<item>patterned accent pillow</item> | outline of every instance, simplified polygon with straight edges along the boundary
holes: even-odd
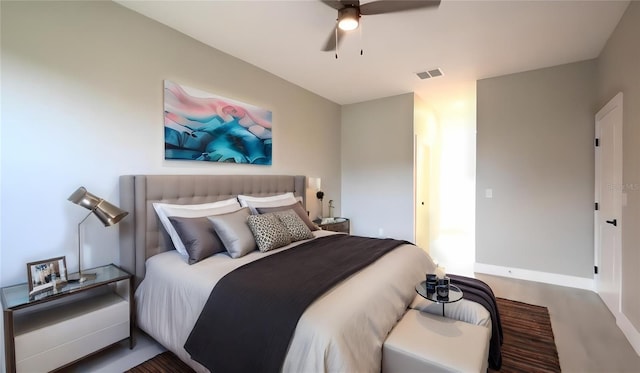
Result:
[[[288,230],[290,234],[292,242],[308,239],[315,238],[312,232],[305,223],[298,215],[294,210],[290,209],[290,210],[276,212],[272,213],[277,216],[283,224]]]
[[[287,245],[291,243],[291,237],[288,230],[278,218],[278,217],[272,214],[265,214],[263,215],[250,215],[247,219],[247,223],[253,235],[258,248],[262,252],[269,251]]]
[[[303,221],[308,226],[311,231],[319,230],[318,226],[310,220],[307,213],[300,202],[298,202],[293,204],[285,206],[273,207],[257,207],[256,209],[259,214],[271,213],[272,212],[289,210],[290,209],[294,210]]]

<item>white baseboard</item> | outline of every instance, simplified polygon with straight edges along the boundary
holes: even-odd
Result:
[[[634,349],[636,353],[640,356],[640,332],[636,329],[628,318],[627,318],[621,311],[616,319],[616,323],[626,337]]]
[[[563,286],[595,291],[595,284],[594,279],[544,272],[529,270],[518,268],[506,267],[480,263],[476,262],[474,268],[475,272],[499,276],[525,280]]]

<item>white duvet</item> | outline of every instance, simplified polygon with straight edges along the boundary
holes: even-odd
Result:
[[[403,245],[339,284],[309,306],[300,319],[291,342],[283,367],[283,372],[379,372],[381,367],[381,347],[387,335],[416,297],[415,285],[424,279],[425,273],[434,271],[435,265],[429,256],[421,249],[412,245]],[[188,265],[182,256],[174,250],[148,258],[146,265],[146,277],[138,288],[135,295],[139,327],[198,371],[208,371],[203,366],[190,359],[183,346],[214,286],[225,274],[246,263],[297,246],[298,242],[284,248],[266,253],[255,251],[241,258],[233,259],[222,252],[194,265]],[[316,231],[316,237],[333,233],[323,231]]]

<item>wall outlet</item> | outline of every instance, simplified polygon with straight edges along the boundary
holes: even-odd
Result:
[[[487,189],[485,189],[485,198],[492,198],[493,196],[493,190],[489,188]]]

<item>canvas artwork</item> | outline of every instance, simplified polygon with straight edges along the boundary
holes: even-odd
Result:
[[[239,163],[265,165],[272,165],[272,112],[252,105],[208,93],[164,80],[164,113],[165,159]]]

